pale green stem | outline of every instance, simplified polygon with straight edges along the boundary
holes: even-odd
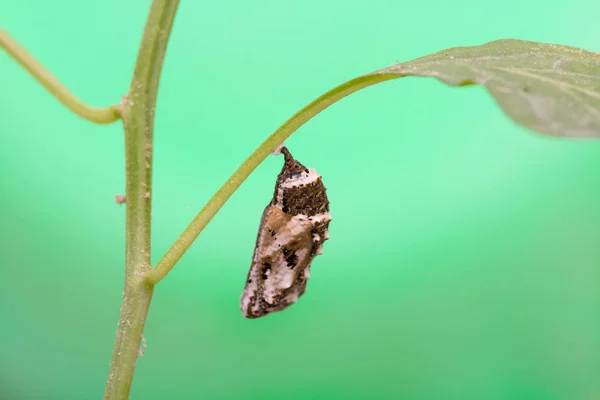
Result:
[[[88,106],[79,99],[72,93],[53,75],[48,71],[30,54],[4,31],[0,29],[0,46],[23,67],[43,86],[55,97],[63,104],[76,114],[83,118],[95,123],[104,124],[112,123],[120,118],[120,105],[115,105],[104,108],[99,108]]]
[[[295,114],[264,141],[231,176],[206,204],[153,269],[145,274],[147,281],[151,284],[155,284],[162,280],[171,270],[218,211],[230,197],[259,164],[301,126],[329,106],[343,98],[363,88],[385,81],[404,77],[398,74],[376,74],[362,76],[342,84],[321,96]]]
[[[152,146],[154,119],[159,80],[168,40],[178,5],[178,0],[154,0],[147,20],[129,93],[123,104],[123,121],[125,132],[127,214],[126,219],[126,264],[124,296],[114,349],[104,399],[118,400],[127,399],[130,392],[146,319],[153,294],[153,285],[142,279],[142,274],[150,269],[151,198],[152,192]]]

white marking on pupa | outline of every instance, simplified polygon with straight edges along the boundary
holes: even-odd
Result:
[[[285,163],[277,179],[273,198],[263,213],[250,269],[240,301],[240,309],[246,318],[256,318],[285,309],[296,302],[304,294],[310,274],[311,263],[316,256],[322,253],[323,242],[329,238],[328,227],[331,218],[326,191],[319,174],[313,169],[309,169],[294,159],[286,147],[281,146],[280,152],[284,154]]]

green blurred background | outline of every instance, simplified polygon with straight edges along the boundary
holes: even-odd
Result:
[[[600,142],[550,139],[530,133],[508,120],[482,88],[451,89],[429,78],[408,78],[379,85],[349,97],[312,120],[287,142],[296,157],[321,173],[328,188],[333,220],[323,255],[315,259],[307,293],[289,310],[258,320],[244,320],[238,308],[262,210],[270,198],[282,160],[273,156],[263,163],[219,213],[166,280],[157,287],[146,330],[147,353],[139,360],[132,399],[600,399]],[[600,50],[599,3],[595,0],[475,1],[320,1],[235,0],[226,2],[182,1],[173,31],[159,95],[155,137],[155,176],[153,198],[153,262],[157,261],[215,190],[268,134],[305,104],[333,86],[367,72],[453,46],[478,44],[501,38],[521,38]],[[120,123],[99,127],[71,114],[0,51],[0,399],[96,399],[102,397],[118,320],[123,273],[125,208],[114,204],[114,195],[124,192],[123,139]],[[82,99],[98,107],[114,103],[126,92],[150,1],[1,0],[0,26],[10,32]]]

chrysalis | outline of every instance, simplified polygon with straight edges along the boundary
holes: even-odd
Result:
[[[321,176],[313,169],[308,169],[294,158],[285,146],[281,150],[285,158],[285,163],[277,179],[273,198],[263,213],[259,229],[251,266],[241,298],[240,305],[243,315],[247,318],[258,318],[273,312],[282,311],[295,302],[305,292],[311,264],[315,256],[321,254],[323,242],[328,239],[328,226],[331,219],[326,189],[321,180]]]

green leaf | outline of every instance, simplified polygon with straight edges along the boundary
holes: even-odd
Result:
[[[503,110],[516,122],[539,133],[576,138],[600,137],[600,54],[572,47],[509,39],[490,42],[479,46],[452,48],[377,71],[369,75],[422,76],[433,77],[451,86],[482,85],[487,88]]]

